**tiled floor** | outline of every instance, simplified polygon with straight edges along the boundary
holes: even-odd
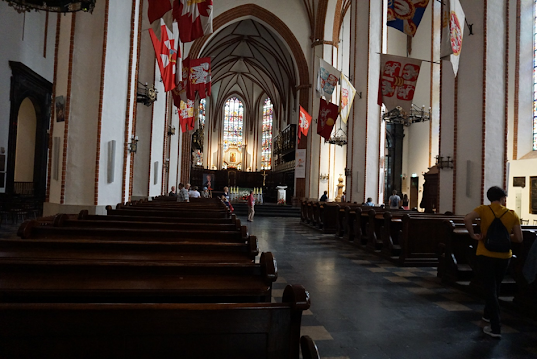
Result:
[[[506,309],[502,310],[502,340],[495,340],[483,334],[481,317],[483,304],[480,299],[454,288],[443,285],[436,276],[436,268],[402,268],[341,240],[336,240],[333,235],[324,235],[302,224],[295,218],[266,218],[256,217],[254,222],[248,224],[249,232],[258,237],[261,251],[273,251],[278,264],[279,280],[274,286],[274,300],[280,301],[281,291],[287,283],[302,284],[310,293],[312,305],[309,312],[303,316],[302,334],[308,334],[315,340],[322,358],[395,358],[399,359],[432,358],[537,358],[537,322]]]
[[[435,358],[537,358],[537,323],[515,312],[502,311],[502,340],[491,339],[482,333],[482,327],[486,324],[481,321],[482,301],[455,288],[444,286],[436,277],[436,268],[400,268],[374,255],[341,240],[336,240],[333,235],[324,235],[300,224],[298,218],[270,218],[256,217],[254,222],[248,224],[249,232],[258,237],[261,251],[272,251],[277,261],[279,277],[274,285],[273,300],[280,301],[286,283],[301,284],[309,291],[312,304],[310,310],[304,312],[302,323],[302,335],[308,334],[315,340],[323,359],[369,358],[378,359],[393,358],[398,359]],[[7,225],[3,223],[0,229],[0,238],[15,236],[18,225]],[[247,218],[240,218],[245,224]]]

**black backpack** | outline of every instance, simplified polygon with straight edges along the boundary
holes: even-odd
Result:
[[[489,206],[495,218],[492,222],[487,231],[486,237],[484,243],[486,249],[492,252],[509,252],[511,248],[511,243],[510,234],[505,226],[501,221],[501,217],[506,214],[509,210],[507,210],[499,217],[497,217],[491,207]]]

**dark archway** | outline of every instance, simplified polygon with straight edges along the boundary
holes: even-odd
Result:
[[[33,179],[33,189],[26,189],[25,194],[32,194],[37,201],[41,202],[45,201],[46,187],[47,161],[48,149],[48,131],[49,127],[52,95],[52,84],[22,63],[10,61],[9,63],[12,70],[10,98],[11,99],[8,151],[6,184],[6,196],[13,196],[15,193],[15,185],[14,178],[15,170],[18,121],[19,110],[23,101],[28,97],[31,101],[36,111],[36,126],[35,149]]]

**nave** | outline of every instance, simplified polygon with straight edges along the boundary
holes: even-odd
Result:
[[[508,308],[502,308],[502,340],[496,340],[485,336],[481,329],[485,323],[481,321],[482,302],[478,299],[451,287],[444,286],[436,276],[436,268],[396,267],[392,264],[351,244],[335,239],[332,234],[321,234],[308,227],[300,225],[298,218],[258,217],[248,225],[249,232],[258,236],[260,250],[273,252],[278,264],[278,279],[272,288],[273,302],[280,302],[285,285],[300,283],[310,292],[311,308],[303,314],[301,335],[308,335],[316,342],[321,358],[498,358],[535,358],[537,354],[537,322],[526,318]],[[16,232],[20,224],[1,223],[0,238],[17,238]],[[246,222],[246,217],[239,216],[242,222]]]

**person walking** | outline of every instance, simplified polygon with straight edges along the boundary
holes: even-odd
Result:
[[[392,192],[392,196],[389,197],[389,202],[388,200],[389,208],[392,209],[399,209],[401,201],[401,199],[397,194],[397,190],[393,190]]]
[[[512,253],[511,249],[503,252],[498,252],[487,249],[487,239],[501,235],[501,231],[505,233],[507,244],[511,242],[521,243],[523,239],[519,217],[514,211],[505,208],[507,194],[501,187],[493,186],[487,190],[487,197],[491,203],[490,205],[481,205],[465,216],[464,223],[470,237],[478,241],[476,253],[479,273],[482,279],[486,304],[484,310],[482,320],[491,324],[483,328],[484,333],[494,338],[501,338],[500,309],[498,299],[500,292],[500,285],[507,270]],[[480,234],[474,233],[473,222],[480,217]],[[500,220],[501,224],[496,221],[496,217]]]
[[[251,190],[247,200],[248,212],[248,216],[247,221],[249,222],[253,222],[254,215],[255,213],[254,209],[255,203],[254,192],[255,191]]]

